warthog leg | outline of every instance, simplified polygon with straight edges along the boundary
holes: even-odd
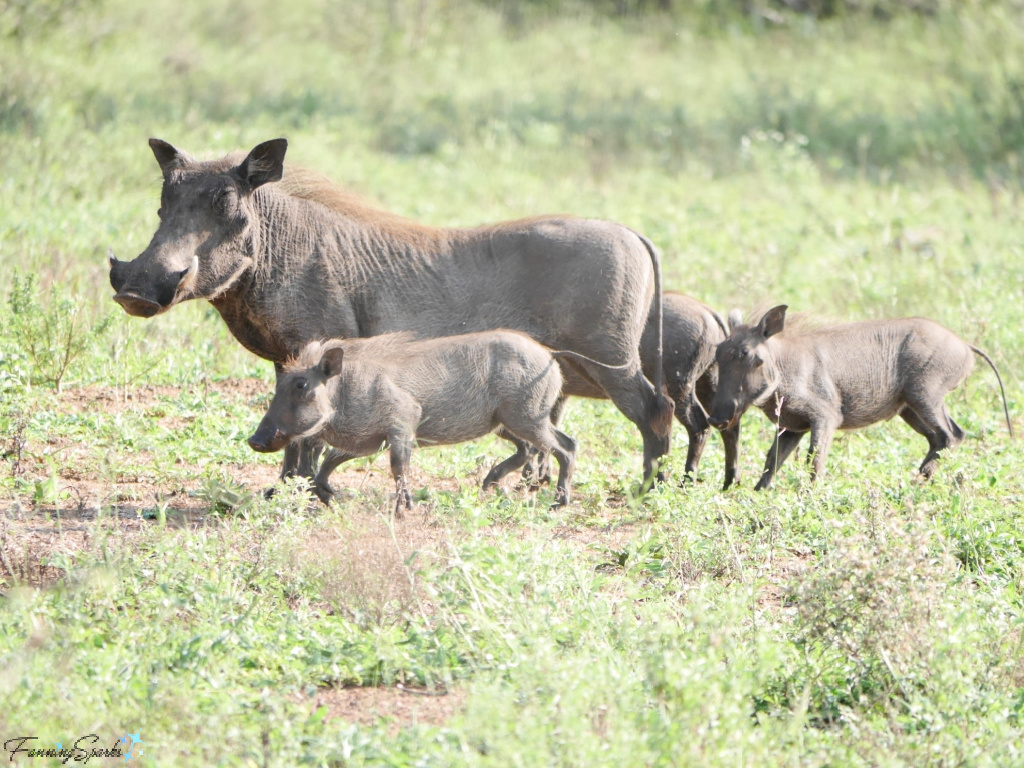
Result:
[[[806,433],[805,431],[798,432],[785,430],[778,433],[768,453],[762,475],[754,490],[762,490],[768,488],[777,469],[782,465],[797,446]]]
[[[941,451],[958,444],[962,441],[964,434],[959,425],[954,421],[943,403],[939,413],[933,408],[926,410],[933,419],[933,423],[928,423],[919,413],[909,406],[905,407],[900,413],[901,418],[916,431],[927,439],[929,444],[929,450],[919,469],[921,476],[928,480],[932,477]]]
[[[312,478],[317,474],[318,462],[321,455],[326,447],[323,441],[313,438],[302,439],[299,454],[299,461],[297,469],[297,474],[299,477]]]
[[[291,477],[302,477],[313,478],[317,471],[317,462],[325,446],[323,442],[315,438],[295,439],[287,445],[280,475],[281,480]]]
[[[312,480],[317,474],[317,462],[325,446],[324,442],[315,439],[294,439],[284,448],[284,458],[279,478],[283,480],[293,477],[304,477]],[[276,490],[273,486],[264,490],[263,496],[269,499],[275,494]],[[321,494],[314,489],[318,496]]]
[[[532,446],[528,446],[528,460],[523,469],[522,477],[526,486],[532,490],[539,488],[541,484],[550,484],[551,478],[551,472],[550,455],[544,451],[540,451]],[[567,400],[567,396],[562,395],[556,400],[550,415],[551,422],[557,429],[562,419]]]
[[[808,451],[807,460],[811,465],[811,483],[824,474],[826,460],[837,425],[841,420],[841,416],[838,422],[826,422],[812,423],[810,443]]]
[[[554,427],[553,432],[558,442],[558,446],[552,446],[550,450],[554,455],[559,465],[559,473],[556,485],[555,500],[553,507],[559,507],[568,504],[570,499],[570,482],[574,470],[577,445],[575,441],[567,435]]]
[[[656,482],[664,479],[658,467],[660,458],[669,451],[671,439],[672,404],[662,395],[656,395],[653,387],[640,370],[638,365],[634,373],[626,377],[621,371],[593,370],[592,374],[597,378],[618,409],[637,426],[641,433],[644,447],[643,465],[644,489]],[[668,420],[662,423],[656,421],[660,402],[668,401]]]
[[[692,388],[688,394],[679,396],[675,403],[675,416],[687,431],[688,443],[683,482],[690,482],[694,481],[706,443],[710,428],[705,411],[698,401]]]
[[[500,462],[489,471],[482,484],[483,490],[489,490],[508,474],[525,465],[528,461],[531,455],[538,456],[537,452],[527,443],[503,428],[497,432],[499,436],[515,444],[516,452],[510,457]]]
[[[524,463],[531,445],[540,451],[554,455],[559,465],[559,471],[553,507],[563,506],[569,502],[570,494],[570,484],[575,464],[576,442],[567,435],[556,428],[551,422],[550,414],[538,420],[530,418],[514,410],[508,413],[498,412],[504,426],[502,436],[516,444],[517,448],[516,454],[495,467],[485,480],[484,488],[489,487],[488,480],[495,482],[501,477]]]
[[[738,418],[732,426],[718,431],[723,443],[725,459],[723,490],[727,490],[738,478],[738,455],[740,432],[740,421]],[[718,382],[717,369],[713,367],[707,371],[697,380],[694,391],[697,399],[702,409],[705,423],[710,412]],[[700,456],[698,452],[691,469],[688,449],[686,472],[696,474]]]
[[[738,479],[738,452],[739,440],[740,422],[738,419],[733,426],[719,432],[723,442],[725,457],[725,475],[724,479],[723,490],[727,489]]]
[[[314,492],[322,502],[328,505],[336,493],[328,481],[330,475],[340,464],[353,458],[358,458],[355,455],[332,448],[326,453],[314,480]]]
[[[389,437],[391,470],[396,484],[396,495],[395,518],[401,518],[404,510],[411,510],[413,505],[411,494],[408,488],[408,473],[414,439],[411,434],[400,432],[393,432]]]

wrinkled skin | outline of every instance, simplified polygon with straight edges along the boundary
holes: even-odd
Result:
[[[114,299],[130,315],[148,318],[165,311],[175,304],[193,298],[215,299],[229,289],[252,265],[252,257],[245,254],[244,241],[252,220],[251,198],[254,191],[263,185],[281,179],[285,143],[269,142],[257,148],[238,166],[221,173],[188,175],[184,169],[195,161],[159,139],[150,141],[165,178],[159,210],[160,224],[148,247],[133,263],[123,263],[110,255],[110,282],[116,292]]]
[[[249,154],[199,162],[164,141],[149,141],[164,176],[159,226],[148,247],[133,262],[110,260],[110,280],[118,303],[131,315],[150,318],[185,300],[210,300],[240,343],[259,357],[281,364],[313,339],[365,337],[402,330],[429,338],[497,328],[518,329],[551,348],[574,351],[611,366],[595,373],[565,364],[565,393],[591,397],[608,397],[638,426],[644,441],[644,474],[650,479],[669,444],[673,403],[661,393],[660,366],[656,366],[654,387],[642,374],[638,348],[646,324],[661,328],[660,271],[657,253],[647,239],[616,223],[547,216],[469,229],[434,229],[367,206],[354,196],[304,171],[282,165],[288,142],[281,138],[258,145]],[[315,441],[289,443],[282,475],[313,473]]]
[[[768,488],[776,471],[810,432],[809,458],[812,482],[824,472],[825,462],[835,431],[861,428],[897,415],[928,440],[929,449],[919,469],[922,478],[931,478],[941,451],[959,444],[965,435],[944,404],[944,398],[970,374],[974,353],[981,355],[992,367],[1003,390],[998,371],[986,355],[934,321],[919,317],[854,323],[785,332],[786,305],[770,309],[755,326],[743,325],[738,312],[730,313],[730,336],[717,348],[716,357],[720,383],[711,406],[710,423],[723,430],[734,426],[750,405],[760,408],[780,428],[769,452],[756,490]],[[1004,393],[1004,411],[1013,435]]]
[[[284,448],[292,439],[320,437],[332,446],[314,482],[315,493],[327,504],[334,495],[328,476],[345,460],[374,454],[384,446],[389,447],[397,494],[396,513],[412,507],[407,478],[413,445],[444,445],[476,439],[500,427],[504,436],[516,445],[516,453],[490,470],[482,486],[487,489],[524,464],[530,447],[552,452],[560,465],[554,507],[568,503],[576,449],[575,441],[554,427],[549,416],[562,388],[561,372],[548,351],[524,335],[505,330],[426,340],[414,340],[406,334],[388,334],[366,339],[310,343],[277,379],[274,398],[249,444],[255,451],[270,452]]]

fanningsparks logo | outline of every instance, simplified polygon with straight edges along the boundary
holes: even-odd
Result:
[[[64,747],[64,742],[56,742],[54,747],[40,747],[30,742],[38,742],[38,737],[26,736],[9,739],[4,742],[4,750],[10,753],[9,761],[14,762],[16,756],[22,755],[27,758],[57,758],[63,765],[70,761],[86,764],[93,758],[101,758],[122,757],[125,762],[143,757],[146,744],[141,738],[141,731],[134,734],[126,733],[115,742],[113,747],[107,749],[96,747],[100,740],[96,734],[88,734],[77,739],[71,747]]]
[[[134,734],[126,733],[120,740],[125,756],[125,762],[132,759],[136,759],[136,756],[144,756],[143,749],[145,743],[140,739],[141,731]],[[138,745],[138,751],[132,754]]]

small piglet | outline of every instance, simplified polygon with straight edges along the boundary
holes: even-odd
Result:
[[[568,504],[576,447],[575,441],[554,427],[549,415],[562,390],[561,370],[549,351],[525,335],[510,331],[496,331],[416,341],[410,334],[391,334],[357,339],[311,342],[278,375],[275,394],[268,410],[248,444],[257,452],[281,451],[292,439],[318,437],[334,447],[325,457],[313,484],[316,494],[327,503],[334,494],[327,480],[337,466],[348,459],[371,455],[387,444],[398,494],[396,511],[412,507],[406,479],[413,445],[452,444],[478,438],[501,427],[500,435],[517,445],[517,452],[491,469],[482,486],[486,489],[527,462],[530,446],[553,453],[559,465],[554,506]]]
[[[670,397],[674,402],[675,416],[687,431],[689,440],[684,475],[691,480],[696,473],[706,443],[709,426],[706,414],[710,409],[718,383],[718,373],[715,361],[716,347],[729,335],[725,322],[718,313],[698,300],[680,293],[664,292],[663,297],[663,360],[664,380]],[[721,431],[725,454],[725,471],[724,488],[728,488],[736,478],[738,460],[739,420]],[[653,351],[657,343],[656,329],[650,322],[645,329],[641,342],[641,357],[644,362],[644,374],[653,381]]]
[[[920,317],[850,323],[815,329],[797,329],[784,332],[786,305],[770,309],[755,326],[743,325],[738,310],[729,315],[730,335],[715,352],[720,378],[708,421],[720,429],[732,427],[751,404],[759,408],[781,428],[772,445],[756,490],[768,488],[774,474],[809,430],[812,436],[807,459],[812,461],[812,480],[822,473],[835,429],[857,429],[898,415],[929,442],[929,451],[919,469],[924,478],[931,477],[940,451],[958,444],[965,436],[945,406],[944,397],[967,377],[973,366],[972,352],[986,360],[996,374],[1003,397],[1004,411],[1012,437],[1012,428],[1000,374],[989,357],[934,321]]]

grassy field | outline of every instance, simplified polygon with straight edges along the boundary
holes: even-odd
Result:
[[[280,458],[256,455],[245,445],[270,399],[273,369],[238,346],[209,304],[192,302],[151,320],[130,319],[110,301],[105,252],[132,259],[156,230],[160,173],[145,142],[152,135],[199,154],[217,154],[287,135],[290,160],[316,168],[392,210],[437,225],[466,225],[551,211],[618,220],[645,233],[662,249],[666,284],[727,311],[783,304],[842,320],[927,314],[987,351],[1000,366],[1019,431],[1024,361],[1021,154],[1024,149],[1024,33],[1013,2],[944,4],[937,15],[888,19],[714,16],[705,3],[678,3],[674,14],[609,17],[572,2],[487,5],[461,0],[397,0],[379,4],[242,0],[189,3],[106,1],[63,4],[0,3],[0,743],[3,760],[24,736],[23,748],[115,747],[127,732],[145,741],[142,765],[631,766],[1024,766],[1024,457],[1008,435],[994,378],[983,364],[948,403],[969,436],[924,484],[914,477],[927,446],[900,421],[836,437],[826,478],[812,487],[803,460],[783,467],[771,492],[751,491],[773,433],[760,413],[745,417],[740,486],[722,493],[720,440],[712,436],[697,484],[680,488],[686,432],[677,428],[667,482],[635,502],[641,450],[637,431],[606,402],[572,401],[564,426],[581,444],[572,505],[551,513],[551,490],[530,494],[512,482],[486,496],[477,487],[505,446],[494,439],[413,454],[415,512],[393,521],[387,456],[352,463],[336,476],[347,496],[327,509],[296,482],[266,501]]]

